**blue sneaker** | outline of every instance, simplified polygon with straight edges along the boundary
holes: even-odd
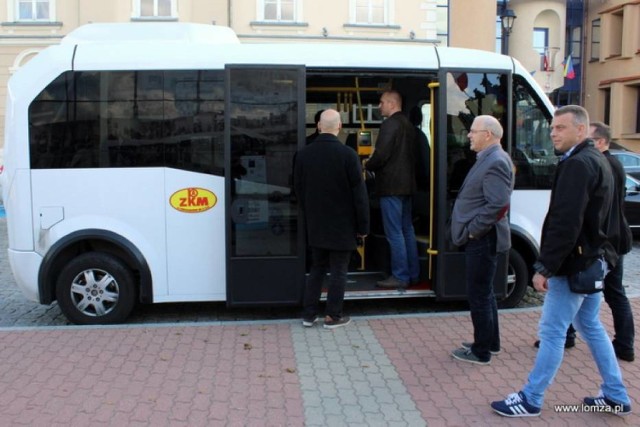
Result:
[[[620,404],[613,401],[604,396],[603,392],[601,390],[597,397],[585,397],[583,400],[584,404],[592,408],[593,410],[589,412],[598,412],[609,413],[620,416],[625,416],[631,414],[631,408],[630,404]]]
[[[530,405],[522,392],[518,392],[509,395],[505,400],[492,402],[491,405],[492,409],[497,413],[503,416],[510,417],[528,417],[539,416],[541,412],[541,408]]]

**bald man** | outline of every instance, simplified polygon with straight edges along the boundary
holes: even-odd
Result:
[[[294,185],[305,220],[308,244],[311,249],[312,263],[309,277],[305,287],[303,317],[303,326],[311,327],[320,320],[319,305],[323,280],[329,271],[330,275],[324,319],[324,328],[332,329],[348,325],[351,319],[343,313],[343,304],[349,263],[352,253],[357,247],[357,238],[366,236],[369,232],[369,210],[368,199],[359,159],[355,151],[342,143],[337,137],[341,128],[340,114],[336,110],[328,109],[321,114],[318,125],[319,133],[314,142],[298,152],[294,168]]]

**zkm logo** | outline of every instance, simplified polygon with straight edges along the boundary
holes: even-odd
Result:
[[[215,206],[217,202],[217,196],[212,192],[202,188],[185,188],[177,191],[170,196],[170,203],[172,207],[179,211],[189,213],[198,213],[206,211]]]

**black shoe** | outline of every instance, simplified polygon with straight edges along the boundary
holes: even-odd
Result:
[[[461,344],[463,348],[470,350],[473,344],[474,343],[468,342],[462,342],[462,344]],[[491,355],[497,355],[501,353],[501,350],[499,349],[493,349],[491,350],[490,351]]]
[[[332,317],[327,315],[324,321],[324,325],[323,325],[325,329],[333,329],[348,325],[351,321],[350,317],[348,316],[344,316],[337,318]]]
[[[565,341],[565,343],[564,348],[567,349],[575,347],[575,338],[567,338]],[[534,346],[535,348],[539,348],[540,344],[540,340],[536,340],[538,341],[535,341]]]
[[[302,325],[305,327],[313,327],[315,323],[319,321],[321,317],[317,316],[313,316],[315,317],[307,318],[303,318]]]
[[[380,281],[377,282],[377,286],[381,288],[402,289],[406,289],[408,285],[406,282],[400,280],[393,276],[389,276],[387,279]]]
[[[633,362],[635,360],[634,353],[632,352],[627,352],[617,351],[616,349],[615,353],[618,359],[629,362]]]
[[[472,349],[467,349],[462,347],[455,350],[451,353],[452,357],[458,360],[475,364],[484,365],[489,365],[491,360],[482,360],[477,357],[471,350]]]

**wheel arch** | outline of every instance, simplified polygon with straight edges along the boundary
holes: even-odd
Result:
[[[529,280],[533,275],[533,269],[532,267],[539,255],[539,245],[536,239],[525,229],[517,225],[511,224],[511,247],[515,250],[522,256],[527,266],[529,275]]]
[[[88,229],[73,232],[57,241],[49,250],[44,257],[38,275],[38,285],[41,304],[49,304],[56,299],[56,281],[61,270],[71,259],[80,254],[91,251],[105,252],[117,257],[127,264],[134,274],[139,284],[139,300],[144,303],[152,303],[153,299],[151,271],[145,258],[137,247],[127,239],[110,231],[98,229]]]

